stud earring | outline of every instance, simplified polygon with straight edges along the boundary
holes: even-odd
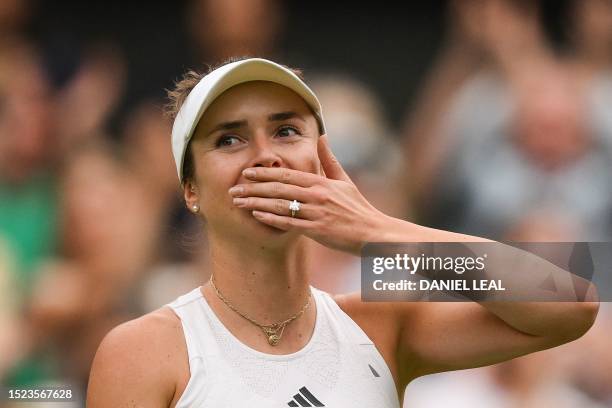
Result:
[[[199,212],[199,205],[195,204],[191,207],[191,209],[194,214]]]

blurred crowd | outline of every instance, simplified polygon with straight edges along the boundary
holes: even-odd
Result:
[[[122,101],[129,76],[125,57],[113,42],[92,44],[81,56],[76,70],[61,84],[51,80],[40,48],[23,33],[32,11],[28,0],[1,0],[0,5],[0,384],[11,388],[68,383],[83,399],[92,357],[102,337],[115,325],[153,310],[206,281],[209,273],[205,227],[186,211],[174,169],[169,140],[171,124],[162,113],[163,100],[145,99],[129,106],[120,124],[112,123]],[[332,149],[365,196],[382,212],[421,224],[508,241],[611,241],[612,233],[612,0],[568,0],[561,17],[567,40],[553,45],[543,27],[540,2],[528,0],[447,0],[445,40],[415,101],[406,101],[406,114],[401,123],[390,123],[382,101],[369,85],[346,72],[306,71],[306,77],[321,100]],[[406,407],[612,407],[612,352],[607,345],[612,332],[612,313],[605,303],[593,330],[574,343],[486,368],[427,376],[408,385],[405,400]],[[190,34],[196,61],[214,63],[234,55],[257,55],[287,63],[276,42],[283,35],[284,3],[277,0],[191,0],[186,8],[184,23]],[[312,281],[315,286],[333,293],[360,290],[360,259],[313,243]]]

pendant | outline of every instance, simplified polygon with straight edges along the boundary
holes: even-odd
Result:
[[[268,337],[268,341],[270,345],[275,346],[279,343],[280,338],[278,335],[274,334]]]
[[[262,329],[268,338],[268,341],[270,345],[275,346],[279,343],[280,340],[284,330],[285,325],[278,326],[276,325],[272,325],[274,326],[262,327]]]

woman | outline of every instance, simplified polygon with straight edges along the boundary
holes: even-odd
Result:
[[[253,58],[225,64],[202,77],[192,74],[179,83],[174,93],[179,107],[172,133],[173,151],[187,206],[206,221],[212,269],[212,279],[163,308],[114,328],[101,343],[93,364],[88,393],[89,408],[131,406],[158,407],[398,407],[405,386],[413,379],[424,374],[487,365],[554,346],[578,338],[589,329],[597,313],[598,303],[399,303],[364,303],[358,294],[331,296],[310,286],[305,271],[308,258],[307,237],[333,248],[357,254],[366,242],[471,241],[482,239],[426,228],[382,214],[364,199],[329,150],[321,109],[316,97],[294,72],[270,61]]]

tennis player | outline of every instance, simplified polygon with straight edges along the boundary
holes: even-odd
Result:
[[[593,323],[598,310],[598,302],[496,303],[458,302],[361,302],[359,294],[330,295],[311,286],[306,271],[309,255],[306,239],[310,238],[332,248],[357,254],[366,242],[476,241],[481,239],[419,226],[381,213],[361,195],[329,149],[320,102],[296,71],[264,59],[252,58],[224,64],[205,75],[188,74],[173,92],[177,110],[172,133],[172,148],[187,207],[204,220],[209,241],[212,272],[211,279],[160,309],[116,327],[102,340],[92,366],[87,399],[89,408],[145,407],[250,408],[292,407],[399,408],[405,386],[414,378],[436,372],[484,366],[566,343],[583,335]]]

